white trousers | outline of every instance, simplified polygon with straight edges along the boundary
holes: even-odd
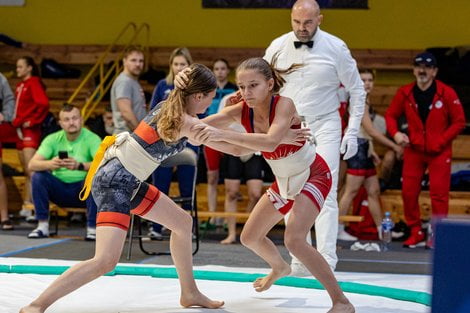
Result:
[[[338,225],[338,214],[337,189],[339,165],[340,154],[341,128],[341,120],[338,111],[318,117],[310,116],[304,116],[315,138],[316,142],[316,151],[325,161],[329,166],[332,176],[332,187],[318,216],[315,222],[315,228],[317,249],[325,259],[332,269],[335,269],[338,260],[336,252],[336,248]],[[293,256],[292,255],[292,263],[302,263]],[[311,237],[309,233],[306,240],[311,244]],[[284,219],[287,221],[289,214],[287,214]]]

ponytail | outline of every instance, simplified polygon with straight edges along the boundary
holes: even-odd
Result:
[[[289,68],[285,69],[278,69],[276,66],[279,54],[278,51],[273,57],[271,63],[269,63],[265,60],[261,58],[251,58],[244,61],[238,66],[236,71],[237,73],[243,70],[255,70],[260,73],[268,80],[272,78],[274,81],[274,85],[272,91],[274,93],[278,93],[285,83],[286,81],[283,76],[291,73],[295,71],[299,68],[303,66],[303,64],[292,64]]]
[[[183,124],[184,108],[185,99],[182,91],[178,89],[174,89],[170,94],[167,100],[163,103],[162,107],[159,112],[156,116],[157,122],[156,124],[159,135],[164,141],[168,142],[172,142],[176,141],[178,135],[182,125]]]

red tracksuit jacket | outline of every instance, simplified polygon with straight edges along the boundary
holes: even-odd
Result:
[[[437,88],[430,111],[424,126],[419,114],[417,104],[413,95],[413,88],[416,82],[403,86],[398,90],[385,114],[387,129],[390,135],[394,136],[398,130],[397,125],[397,120],[403,113],[408,123],[408,134],[410,141],[410,147],[418,151],[425,152],[431,154],[438,154],[447,148],[451,148],[452,141],[462,130],[465,126],[465,115],[460,101],[457,95],[453,89],[440,81],[436,80]]]
[[[39,77],[33,76],[26,80],[19,82],[16,87],[16,101],[15,116],[11,124],[15,127],[19,127],[29,120],[30,123],[30,127],[41,124],[47,115],[49,110],[49,101]]]

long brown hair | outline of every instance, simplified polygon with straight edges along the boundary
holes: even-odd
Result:
[[[272,92],[274,93],[278,93],[285,83],[286,81],[283,76],[291,73],[295,71],[304,65],[295,63],[286,69],[281,69],[277,68],[277,61],[279,53],[276,53],[273,57],[271,63],[268,63],[267,61],[260,57],[248,59],[239,64],[236,70],[237,75],[240,71],[247,70],[255,70],[266,78],[266,80],[273,78],[274,84]]]
[[[187,86],[184,90],[176,88],[171,92],[167,100],[165,100],[159,113],[154,118],[153,122],[156,122],[159,135],[162,139],[168,142],[175,142],[182,126],[183,122],[184,113],[187,112],[187,103],[186,98],[192,94],[201,93],[205,95],[216,89],[217,85],[215,76],[209,68],[201,64],[194,63],[190,66],[191,72],[187,74],[188,78]]]

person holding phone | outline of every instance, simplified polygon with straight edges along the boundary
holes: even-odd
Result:
[[[29,169],[35,172],[32,177],[32,191],[38,227],[28,234],[28,238],[44,238],[49,236],[49,201],[61,206],[70,207],[87,207],[87,229],[86,240],[94,240],[96,233],[96,205],[91,197],[85,202],[79,200],[79,194],[91,162],[101,142],[100,137],[87,129],[82,128],[82,118],[79,109],[72,105],[66,103],[59,114],[59,123],[62,129],[46,137],[29,163]]]

